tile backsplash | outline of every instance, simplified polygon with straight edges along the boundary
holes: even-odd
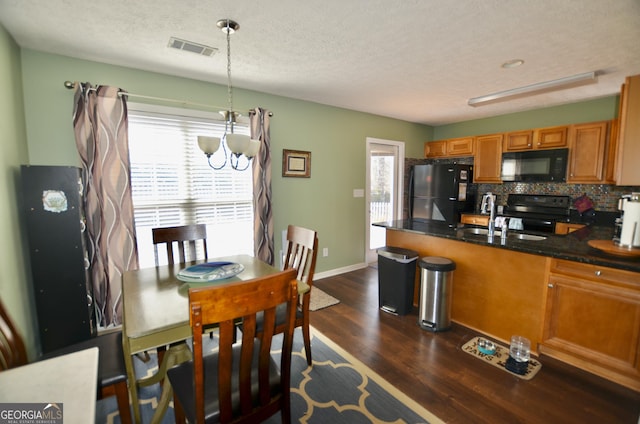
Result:
[[[550,183],[516,183],[486,184],[471,184],[470,190],[476,195],[477,210],[481,199],[481,195],[486,192],[491,192],[497,195],[497,205],[506,205],[507,198],[509,193],[528,194],[549,194],[570,196],[573,200],[585,194],[593,201],[596,211],[616,212],[618,200],[623,194],[640,191],[640,186],[591,185],[585,184]],[[473,164],[473,158],[442,159],[421,159],[409,158],[405,160],[405,188],[404,217],[408,218],[408,191],[410,171],[412,165],[434,163],[450,163]]]

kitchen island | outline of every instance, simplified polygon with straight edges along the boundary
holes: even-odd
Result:
[[[433,224],[409,220],[399,220],[397,221],[376,223],[372,225],[403,232],[421,234],[514,251],[608,267],[640,273],[640,255],[635,257],[614,255],[595,249],[588,244],[588,240],[612,240],[614,231],[612,227],[587,225],[579,230],[563,235],[548,233],[525,232],[523,233],[547,237],[543,240],[522,240],[514,237],[524,232],[509,230],[510,235],[504,243],[499,236],[494,236],[490,242],[486,235],[474,234],[468,230],[477,226],[469,225],[453,228],[438,224]]]
[[[474,226],[450,228],[441,225],[403,220],[374,224],[386,228],[387,245],[415,250],[421,256],[445,256],[457,262],[453,280],[452,320],[481,332],[494,339],[508,345],[511,335],[522,335],[530,339],[535,353],[548,355],[640,391],[640,257],[613,256],[591,247],[588,240],[611,240],[614,228],[589,226],[567,235],[544,234],[545,239],[523,240],[517,237],[520,232],[511,231],[504,241],[499,235],[489,239],[487,235],[475,234]],[[416,274],[413,304],[418,305],[420,272]]]

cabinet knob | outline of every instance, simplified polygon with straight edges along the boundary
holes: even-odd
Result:
[[[548,288],[554,288],[554,285],[551,283],[549,283],[548,286]]]
[[[531,147],[532,145],[533,144],[529,143],[528,142],[527,147]]]
[[[596,272],[595,270],[595,275],[597,276],[601,276],[601,272],[602,271],[598,270]]]

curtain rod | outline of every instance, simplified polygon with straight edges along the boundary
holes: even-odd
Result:
[[[196,106],[210,108],[214,108],[217,106],[191,102],[185,100],[181,100],[166,98],[150,96],[131,93],[125,92],[127,93],[118,93],[119,97],[123,95],[141,98],[160,101],[166,102],[177,103],[184,105]],[[68,80],[64,82],[65,88],[70,89],[74,89],[76,83]],[[250,114],[255,113],[251,109],[248,113]],[[269,112],[269,116],[273,116],[273,112]],[[219,107],[220,110],[225,108]]]

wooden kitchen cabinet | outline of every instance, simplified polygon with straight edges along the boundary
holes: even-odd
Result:
[[[534,130],[527,130],[525,131],[510,132],[505,135],[504,144],[504,151],[515,151],[528,150],[533,148],[533,138]]]
[[[469,156],[473,155],[474,151],[474,137],[463,137],[454,139],[446,140],[446,152],[448,156]]]
[[[459,138],[429,142],[425,142],[424,151],[425,157],[429,158],[434,157],[449,157],[468,156],[472,156],[474,152],[474,137],[463,137]]]
[[[474,183],[501,183],[502,149],[504,134],[495,134],[476,137],[475,144],[474,173],[473,177]]]
[[[541,128],[533,130],[521,131],[507,133],[505,137],[504,148],[504,152],[520,151],[538,149],[562,148],[567,147],[567,142],[568,126],[557,126],[555,127]]]
[[[609,122],[606,121],[591,123],[570,126],[569,142],[569,158],[567,183],[591,183],[596,184],[605,182],[606,177],[605,173],[606,161],[608,157],[608,146]]]
[[[540,347],[540,352],[592,372],[636,390],[640,390],[640,284],[637,273],[576,262],[552,259],[550,263],[548,282],[546,289],[546,301],[542,340]]]
[[[534,147],[537,149],[560,148],[567,147],[567,142],[568,126],[558,126],[556,127],[542,128],[535,130]]]
[[[640,156],[640,114],[640,75],[630,77],[627,77],[621,89],[619,120],[617,157],[615,163],[615,179],[617,185],[628,186],[635,186],[640,185],[640,167],[638,163]]]
[[[467,224],[484,226],[488,226],[490,216],[486,215],[470,214],[462,214],[460,222],[463,224]]]
[[[605,171],[604,182],[607,184],[615,184],[616,180],[616,171],[615,167],[618,145],[618,139],[619,119],[614,119],[609,122],[609,134],[607,152],[605,162]]]
[[[426,158],[437,157],[441,157],[446,156],[446,141],[443,140],[441,141],[424,142],[424,155]]]

